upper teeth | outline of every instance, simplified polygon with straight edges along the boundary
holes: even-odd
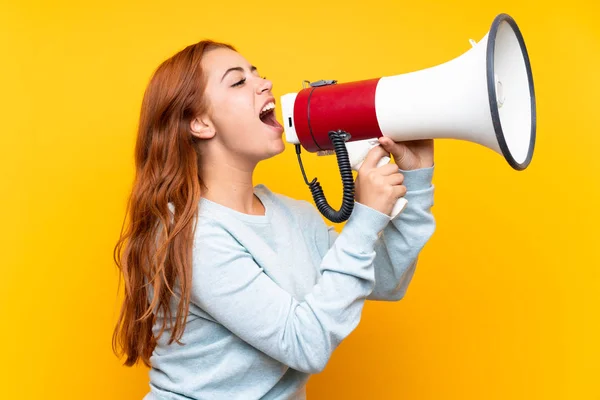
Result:
[[[274,102],[268,102],[263,108],[260,113],[263,114],[275,108],[275,106]]]

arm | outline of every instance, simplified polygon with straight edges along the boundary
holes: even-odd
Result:
[[[376,286],[367,299],[393,301],[400,300],[405,294],[408,286],[412,279],[420,252],[435,230],[435,220],[432,213],[434,187],[431,183],[434,167],[406,171],[400,170],[404,175],[404,184],[407,188],[406,198],[408,203],[404,211],[394,218],[385,229],[375,245],[376,257],[374,262]],[[329,244],[333,245],[339,235],[333,228],[329,226]]]
[[[355,329],[359,322],[364,302],[373,289],[375,282],[373,263],[375,256],[374,246],[380,231],[390,222],[388,217],[368,207],[357,205],[341,234],[325,255],[320,266],[322,273],[320,281],[301,303],[272,281],[255,262],[251,254],[223,229],[204,220],[197,230],[200,234],[194,249],[192,285],[192,301],[208,313],[226,328],[252,346],[273,358],[297,370],[309,373],[321,372],[338,344]]]

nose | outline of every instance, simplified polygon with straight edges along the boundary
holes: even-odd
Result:
[[[259,84],[257,86],[257,94],[260,94],[266,91],[268,91],[267,92],[272,90],[273,85],[271,81],[265,78],[260,78]]]

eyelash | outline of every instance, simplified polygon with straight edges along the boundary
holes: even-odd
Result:
[[[231,86],[234,87],[240,86],[245,83],[246,79],[247,78],[244,78],[238,82],[235,83]],[[264,76],[260,78],[265,79],[266,79],[266,76]]]
[[[247,78],[244,78],[238,82],[233,84],[232,87],[241,86],[244,82],[245,84],[246,79]]]

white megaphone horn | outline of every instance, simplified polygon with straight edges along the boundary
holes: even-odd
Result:
[[[430,68],[403,74],[340,84],[335,81],[320,81],[311,83],[299,92],[285,94],[280,98],[286,141],[295,145],[305,182],[309,185],[318,209],[325,217],[334,222],[344,222],[351,214],[354,202],[354,183],[351,168],[357,169],[367,152],[380,136],[386,136],[397,142],[412,140],[443,138],[464,140],[482,145],[503,156],[510,166],[516,170],[524,170],[530,163],[534,152],[536,133],[536,107],[533,80],[529,58],[522,34],[513,18],[506,14],[500,14],[494,19],[489,32],[477,43],[471,40],[472,48],[455,59]],[[320,154],[336,153],[344,187],[344,197],[339,212],[328,204],[316,177],[310,184],[306,178],[300,157],[300,148]],[[401,198],[391,216],[395,217],[406,206],[406,200]],[[379,164],[390,162],[388,157]]]

